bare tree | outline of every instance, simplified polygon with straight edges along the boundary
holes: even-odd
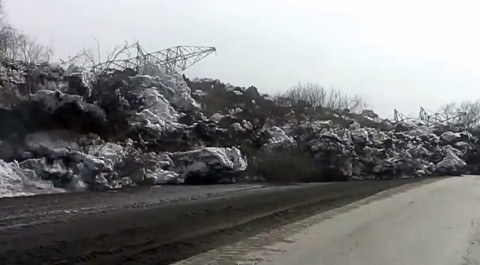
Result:
[[[321,109],[340,110],[347,109],[353,112],[360,112],[365,109],[368,105],[365,99],[358,95],[352,97],[345,94],[342,91],[333,89],[328,90],[317,84],[311,83],[301,84],[301,83],[280,94],[275,97],[277,101],[286,106],[296,107],[313,108],[314,111]]]
[[[51,58],[53,54],[53,51],[51,47],[39,44],[27,36],[20,33],[16,30],[10,26],[6,25],[0,25],[0,60],[5,61],[22,61],[28,63],[37,63],[48,62]]]
[[[115,67],[124,60],[131,57],[130,51],[132,47],[136,47],[137,43],[132,45],[126,42],[122,45],[115,46],[113,50],[103,58],[102,58],[100,49],[100,45],[97,39],[95,37],[96,45],[96,50],[90,49],[84,49],[79,52],[75,55],[64,60],[60,59],[62,65],[66,66],[72,64],[77,65],[90,70],[95,76],[100,76],[106,72],[110,69]]]
[[[11,60],[16,60],[16,57],[17,53],[16,53],[18,46],[18,42],[17,40],[18,36],[15,30],[11,27],[2,23],[0,26],[0,59],[3,60],[7,60],[7,58]]]
[[[38,43],[26,35],[21,33],[5,21],[3,9],[3,1],[0,0],[0,61],[22,61],[28,63],[37,63],[48,62],[51,58],[53,54],[52,48]]]
[[[18,48],[17,52],[18,54],[19,60],[28,63],[38,63],[49,62],[53,54],[53,50],[51,47],[42,45],[34,41],[27,36],[20,34],[17,39],[18,41]]]
[[[439,113],[443,115],[448,122],[453,125],[458,125],[467,128],[472,129],[480,127],[480,100],[476,101],[465,101],[460,103],[456,103],[452,102],[445,105],[440,108]]]

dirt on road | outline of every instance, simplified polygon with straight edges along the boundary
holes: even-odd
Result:
[[[434,180],[397,180],[393,181],[375,181],[317,184],[306,184],[275,186],[262,185],[170,186],[140,191],[109,193],[83,193],[0,199],[0,264],[169,264],[270,229],[275,228],[316,213],[353,202],[384,190],[406,184],[430,182]]]

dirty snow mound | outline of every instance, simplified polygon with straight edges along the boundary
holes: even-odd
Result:
[[[17,162],[8,163],[0,159],[0,197],[4,197],[27,196],[39,194],[58,193],[64,192],[64,190],[53,187],[52,184],[37,177],[33,170],[27,170],[20,168]]]

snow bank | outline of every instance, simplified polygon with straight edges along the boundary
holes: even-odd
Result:
[[[17,162],[8,163],[0,159],[0,197],[30,196],[31,195],[41,194],[58,193],[65,192],[65,190],[53,187],[52,183],[47,181],[42,180],[36,176],[35,171],[20,168]]]

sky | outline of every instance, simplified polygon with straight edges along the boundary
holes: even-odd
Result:
[[[205,77],[240,86],[256,86],[262,93],[274,93],[285,90],[300,82],[317,83],[327,88],[339,89],[351,95],[358,94],[366,98],[374,110],[382,116],[392,117],[394,108],[407,115],[417,115],[421,106],[433,111],[448,102],[480,99],[480,1],[407,0],[399,1],[376,0],[150,0],[4,0],[7,20],[14,26],[39,42],[53,46],[57,58],[66,58],[85,48],[95,48],[97,38],[103,55],[125,41],[139,41],[149,52],[180,45],[214,46],[218,51],[184,72],[189,77]]]

